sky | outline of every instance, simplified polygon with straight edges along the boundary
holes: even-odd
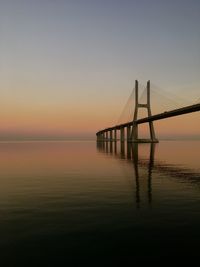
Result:
[[[0,0],[0,131],[0,139],[31,138],[90,138],[95,137],[95,132],[103,128],[115,125],[133,88],[135,79],[144,84],[149,80],[167,92],[172,93],[194,103],[200,96],[200,0],[139,0],[49,0]],[[199,112],[158,122],[155,125],[159,137],[200,137],[200,118]]]

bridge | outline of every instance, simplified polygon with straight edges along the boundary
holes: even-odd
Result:
[[[195,112],[200,111],[200,103],[195,104],[171,110],[156,114],[157,115],[152,115],[150,101],[150,81],[147,82],[146,93],[147,91],[146,99],[146,103],[144,104],[139,103],[138,92],[139,87],[138,86],[138,82],[136,79],[135,84],[135,108],[134,113],[133,120],[113,126],[101,130],[96,133],[97,141],[118,141],[117,135],[117,131],[121,132],[120,133],[120,138],[119,138],[121,142],[128,141],[126,142],[141,143],[156,143],[159,141],[156,137],[154,128],[153,121],[160,120],[168,118],[182,115]],[[138,136],[138,124],[148,123],[149,127],[150,139],[140,139]],[[139,108],[143,108],[147,110],[148,116],[140,119],[138,119],[138,112]]]

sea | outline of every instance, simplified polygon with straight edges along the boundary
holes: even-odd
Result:
[[[144,263],[162,266],[166,263],[184,262],[192,266],[199,260],[200,238],[200,141],[161,141],[157,144],[131,144],[124,142],[68,141],[24,141],[0,142],[0,262],[2,267],[13,266],[73,266],[133,266]]]

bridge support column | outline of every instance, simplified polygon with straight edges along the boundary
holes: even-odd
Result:
[[[132,132],[132,140],[130,141],[135,142],[137,142],[135,143],[139,142],[138,135],[138,125],[134,122],[133,121]]]
[[[106,140],[106,132],[103,133],[103,139],[105,143]]]
[[[148,81],[147,84],[147,105],[148,113],[148,117],[152,116],[151,112],[150,101],[150,81]],[[150,137],[152,142],[155,143],[153,142],[158,142],[158,140],[156,139],[154,127],[152,120],[151,122],[149,122]]]
[[[98,142],[102,141],[103,137],[102,139],[102,133],[99,133],[95,136],[97,136],[97,142]]]
[[[116,143],[117,139],[117,129],[115,127],[114,132],[114,140]]]
[[[105,134],[105,141],[108,141],[108,131],[106,131]]]
[[[126,141],[124,139],[124,127],[122,128],[120,128],[120,141],[122,142]]]
[[[110,141],[113,141],[113,133],[111,129],[110,132]]]
[[[129,126],[127,126],[127,142],[129,142],[131,138],[131,127]]]
[[[104,142],[104,133],[100,133],[100,141]]]
[[[148,117],[152,116],[151,112],[150,101],[150,81],[147,82],[147,103],[145,104],[140,104],[138,100],[138,82],[136,79],[135,84],[135,110],[134,114],[132,130],[131,137],[131,142],[140,143],[157,143],[158,141],[155,136],[154,125],[153,127],[153,122],[149,122],[149,125],[150,139],[139,139],[138,136],[138,126],[137,122],[138,116],[138,109],[141,108],[145,108],[147,109]]]

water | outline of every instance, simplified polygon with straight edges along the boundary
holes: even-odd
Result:
[[[97,145],[96,142],[80,142],[8,142],[0,143],[0,254],[1,266],[126,266],[133,265],[137,262],[141,263],[145,261],[162,264],[168,261],[188,261],[192,264],[198,257],[199,249],[200,225],[200,141],[163,141],[156,145],[144,144],[133,146],[106,143]]]

